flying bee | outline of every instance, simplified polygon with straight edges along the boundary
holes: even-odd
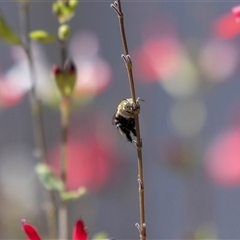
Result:
[[[140,105],[139,101],[141,100],[144,101],[142,99],[138,98],[136,99],[136,103],[135,105],[131,97],[126,99],[123,99],[120,103],[117,108],[117,110],[112,119],[112,124],[116,126],[120,133],[127,138],[128,141],[133,142],[135,141],[132,138],[131,134],[135,136],[136,138],[135,119],[135,112],[139,114],[140,109]]]

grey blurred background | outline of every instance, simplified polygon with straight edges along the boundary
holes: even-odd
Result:
[[[129,48],[133,61],[137,95],[146,101],[141,104],[140,122],[143,144],[147,235],[149,239],[240,239],[240,144],[240,132],[240,101],[239,60],[240,40],[237,35],[224,37],[214,27],[222,16],[229,13],[238,1],[122,1]],[[103,231],[115,239],[138,239],[139,235],[135,225],[139,220],[137,169],[137,160],[135,148],[123,138],[111,124],[111,119],[119,102],[130,95],[126,69],[120,56],[123,52],[120,36],[117,16],[110,7],[111,1],[90,1],[80,1],[75,17],[71,21],[72,39],[79,33],[89,33],[99,44],[98,55],[109,66],[109,81],[103,90],[92,95],[90,100],[85,102],[81,98],[72,110],[70,134],[74,140],[91,145],[91,141],[106,142],[103,156],[107,158],[106,163],[101,162],[101,168],[105,168],[102,182],[91,188],[86,196],[70,204],[70,230],[76,219],[83,218],[88,228],[90,239],[97,232]],[[30,107],[27,92],[22,99],[13,104],[1,104],[0,115],[0,239],[26,239],[21,230],[21,219],[25,218],[37,228],[43,238],[47,233],[46,217],[43,210],[44,192],[34,171],[36,160],[33,155],[34,146]],[[44,29],[53,33],[57,32],[58,23],[52,12],[52,1],[31,1],[31,29]],[[44,102],[44,119],[47,147],[50,159],[52,149],[59,144],[60,135],[59,128],[60,124],[58,108]],[[16,66],[12,54],[14,50],[1,40],[0,45],[0,67],[2,79]],[[19,17],[17,5],[14,1],[0,1],[0,8],[6,19],[15,31],[19,33]],[[59,63],[59,48],[57,43],[39,45],[40,53],[44,53],[44,62],[48,71],[54,63]],[[99,166],[93,162],[89,169],[90,181],[98,182]],[[160,70],[158,75],[155,67],[157,63],[171,67],[169,71]],[[142,58],[141,51],[145,47],[150,55],[149,59]],[[172,60],[167,58],[171,52],[177,60],[171,70]],[[84,41],[87,50],[91,51],[91,42]],[[83,51],[80,46],[79,59]],[[82,154],[76,151],[80,159]],[[228,21],[224,26],[228,29]],[[161,38],[165,41],[162,46]],[[151,44],[152,39],[156,45]],[[230,67],[224,72],[226,66]]]

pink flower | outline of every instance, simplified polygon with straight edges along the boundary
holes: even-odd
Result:
[[[202,46],[201,51],[199,55],[199,65],[203,74],[207,76],[207,80],[217,83],[220,83],[229,79],[229,78],[235,71],[238,67],[239,56],[237,46],[233,43],[229,41],[226,41],[218,39],[211,39]]]
[[[94,96],[98,94],[103,92],[109,85],[111,80],[112,74],[111,69],[108,63],[100,56],[99,51],[99,42],[97,37],[93,33],[89,32],[82,32],[75,35],[72,40],[70,44],[70,52],[72,53],[72,57],[76,65],[77,69],[77,81],[75,89],[75,96],[78,100],[78,98],[83,98],[86,96]]]
[[[229,130],[223,133],[214,140],[212,144],[210,144],[209,148],[206,155],[205,168],[208,175],[214,182],[222,186],[230,187],[234,186],[238,186],[240,183],[240,127],[234,127]]]
[[[13,84],[15,83],[11,81],[6,81],[3,79],[4,80],[0,80],[0,104],[5,107],[10,107],[15,105],[19,103],[23,98],[25,94],[25,92],[18,88],[17,85]]]
[[[240,5],[234,7],[233,6],[232,11],[235,17],[236,22],[239,22],[240,20]]]
[[[213,22],[212,29],[215,36],[225,39],[229,39],[234,37],[238,35],[240,32],[240,24],[236,21],[235,20],[235,16],[231,13],[226,13],[218,18]]]
[[[82,220],[78,220],[75,225],[73,229],[72,240],[87,240],[88,238],[86,229]],[[23,219],[22,222],[23,229],[26,234],[27,235],[29,240],[41,240],[41,238],[38,233],[36,229],[31,225],[27,223],[25,219]]]
[[[182,50],[180,43],[174,37],[168,36],[170,37],[162,36],[155,36],[146,40],[141,47],[137,49],[134,55],[134,61],[136,64],[137,71],[136,72],[142,80],[149,82],[158,81],[160,78],[165,77],[172,75],[172,72],[175,72],[179,64],[180,59]]]

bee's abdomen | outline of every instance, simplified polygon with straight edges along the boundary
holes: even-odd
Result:
[[[116,127],[120,127],[120,126],[130,130],[135,127],[135,123],[134,118],[126,118],[120,115],[116,115],[118,116],[115,116],[114,122],[116,126]]]

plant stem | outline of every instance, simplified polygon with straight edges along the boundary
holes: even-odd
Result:
[[[19,9],[21,33],[23,45],[22,46],[26,54],[28,60],[29,66],[31,86],[29,97],[30,97],[31,109],[33,124],[34,137],[35,147],[35,156],[40,160],[38,162],[47,163],[46,154],[46,145],[44,135],[44,128],[42,110],[42,103],[38,97],[36,87],[37,83],[36,78],[36,74],[32,55],[31,46],[31,42],[28,36],[30,29],[30,1],[19,2]],[[47,216],[48,229],[50,238],[54,239],[56,235],[56,211],[54,201],[55,201],[53,192],[45,191],[45,208]]]
[[[61,112],[61,149],[60,170],[60,177],[66,187],[67,181],[66,183],[67,177],[66,179],[67,167],[67,158],[68,160],[67,153],[68,133],[69,128],[70,110],[70,106],[71,102],[69,97],[63,97],[60,108]],[[59,210],[59,239],[68,239],[68,211],[67,204],[65,201],[61,200]]]
[[[67,186],[67,164],[68,156],[67,152],[68,136],[69,129],[70,111],[71,102],[70,97],[66,96],[63,96],[60,104],[61,120],[61,143],[60,164],[60,177],[65,186]],[[59,239],[68,239],[68,209],[67,202],[60,199],[60,203],[58,221],[58,235]],[[64,65],[66,61],[67,57],[66,42],[64,41],[60,41],[61,64],[61,68],[64,69]]]
[[[61,40],[58,42],[60,43],[60,47],[61,61],[61,67],[63,70],[64,66],[64,65],[66,61],[67,57],[66,42],[67,41]]]
[[[30,2],[24,2],[19,3],[20,5],[20,11],[22,35],[23,47],[27,56],[28,61],[29,63],[30,79],[32,87],[31,86],[30,93],[30,99],[32,111],[33,121],[33,126],[35,142],[35,146],[36,150],[35,151],[39,159],[43,162],[47,163],[46,156],[46,144],[44,138],[44,129],[42,109],[42,104],[37,94],[37,84],[35,68],[33,61],[32,53],[31,48],[31,43],[29,38],[28,35],[30,31],[30,13],[29,15]]]
[[[136,149],[137,147],[138,165],[138,180],[137,178],[139,185],[139,198],[140,220],[140,225],[136,224],[140,234],[140,239],[142,240],[146,240],[146,233],[145,212],[144,187],[143,165],[142,154],[142,140],[140,134],[139,119],[138,112],[136,112],[135,115],[135,121],[137,140]],[[130,88],[131,94],[131,96],[136,107],[137,102],[136,97],[134,82],[132,67],[133,67],[131,59],[128,50],[127,41],[125,32],[124,21],[124,17],[121,6],[121,0],[116,0],[111,6],[116,12],[118,16],[121,35],[123,46],[124,51],[124,55],[121,56],[124,60],[127,69]]]

